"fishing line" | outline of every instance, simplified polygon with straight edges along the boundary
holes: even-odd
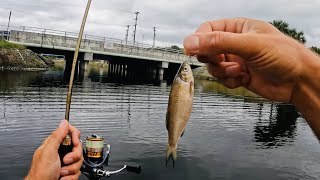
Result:
[[[180,65],[180,66],[174,78],[175,80],[178,75],[182,67],[183,63],[183,61]]]

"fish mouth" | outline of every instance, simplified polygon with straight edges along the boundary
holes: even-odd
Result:
[[[184,63],[181,63],[181,64],[174,78],[176,79],[178,77],[178,73],[179,74],[182,67]]]

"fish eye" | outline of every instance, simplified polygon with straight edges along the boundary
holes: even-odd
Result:
[[[185,66],[183,70],[185,71],[188,71],[188,68],[186,67]]]

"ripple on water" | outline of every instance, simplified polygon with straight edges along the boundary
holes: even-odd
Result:
[[[84,83],[77,83],[74,87],[70,118],[72,124],[80,130],[82,139],[91,134],[95,133],[105,137],[106,142],[111,144],[111,164],[115,169],[124,163],[141,164],[144,170],[143,175],[138,177],[130,174],[114,177],[121,179],[167,179],[301,179],[318,179],[320,172],[320,163],[316,160],[320,158],[319,144],[306,122],[295,114],[289,106],[274,104],[264,101],[251,102],[243,98],[221,95],[214,92],[203,92],[199,89],[195,91],[193,110],[185,134],[180,140],[178,148],[178,161],[175,169],[165,168],[164,159],[167,141],[167,132],[165,126],[165,118],[170,87],[162,88],[154,86],[136,85],[121,85],[97,82],[93,82],[88,79]],[[0,92],[0,142],[2,149],[0,171],[0,176],[5,179],[20,179],[27,173],[33,152],[50,133],[57,127],[65,112],[66,84],[53,83],[27,85],[23,83],[14,88]],[[0,82],[2,88],[5,82]],[[51,84],[55,87],[46,87]]]

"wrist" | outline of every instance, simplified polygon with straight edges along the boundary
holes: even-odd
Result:
[[[307,50],[304,55],[302,61],[303,61],[302,70],[301,74],[297,80],[296,85],[292,92],[291,103],[297,107],[297,108],[302,114],[318,138],[320,138],[320,113],[319,115],[320,109],[320,58],[311,51]]]

